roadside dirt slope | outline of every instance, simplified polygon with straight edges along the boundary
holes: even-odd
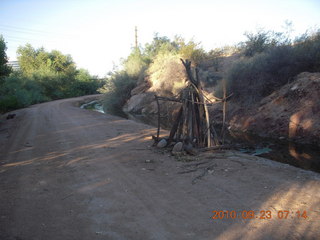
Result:
[[[74,106],[84,98],[75,98],[50,102],[15,111],[16,117],[9,120],[1,120],[0,131],[0,239],[8,240],[47,239],[222,239],[320,239],[320,175],[267,160],[230,151],[204,154],[194,158],[192,162],[177,161],[167,151],[152,149],[150,137],[156,130],[148,126],[113,116],[82,109]],[[237,211],[237,219],[212,219],[215,211]],[[242,219],[242,210],[255,211],[254,219]],[[278,219],[278,211],[289,211],[288,219]],[[297,211],[306,211],[308,218],[298,217]],[[267,210],[273,215],[268,219],[259,219],[265,215]]]
[[[237,112],[230,113],[231,117],[230,125],[235,129],[243,131],[249,131],[268,136],[288,138],[303,143],[311,143],[320,145],[320,101],[320,73],[311,73],[305,72],[298,75],[293,82],[289,83],[262,100],[258,106],[251,107],[250,109],[237,109]]]

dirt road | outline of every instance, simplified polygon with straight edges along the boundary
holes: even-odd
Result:
[[[88,110],[80,109],[74,105],[83,98],[75,98],[50,102],[15,111],[16,115],[15,119],[1,120],[0,131],[0,239],[24,240],[51,239],[184,239],[320,239],[320,175],[271,161],[230,151],[204,154],[196,157],[189,162],[179,161],[168,153],[151,147],[152,142],[150,136],[156,132],[154,128],[128,120]],[[212,211],[229,211],[229,213],[217,215]]]

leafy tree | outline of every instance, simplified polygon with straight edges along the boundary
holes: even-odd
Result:
[[[72,58],[70,55],[63,55],[60,51],[54,50],[53,51],[49,53],[49,57],[51,64],[51,70],[58,72],[64,73],[68,75],[72,75],[76,73],[76,68]]]
[[[2,35],[0,35],[0,86],[3,81],[4,77],[9,75],[11,73],[12,69],[7,65],[8,59],[5,51],[7,50],[6,44],[4,39]]]
[[[171,42],[169,38],[165,36],[160,37],[158,33],[157,32],[154,36],[153,41],[149,44],[148,42],[145,46],[144,54],[150,59],[150,61],[156,57],[159,53],[168,52],[176,52],[178,49],[178,47],[176,43],[175,42]]]
[[[288,29],[288,31],[284,33],[283,32],[267,31],[262,29],[258,29],[256,33],[248,32],[247,31],[244,35],[247,37],[247,41],[246,41],[240,45],[242,45],[244,55],[248,57],[252,57],[253,56],[257,53],[261,53],[273,47],[280,46],[289,45],[291,42],[289,38],[290,31]],[[290,23],[285,23],[287,24],[287,28],[290,28]]]
[[[191,40],[188,42],[185,41],[185,39],[179,36],[176,36],[174,41],[177,46],[179,54],[183,57],[181,58],[190,59],[193,63],[198,64],[205,58],[205,51],[200,47],[200,43],[197,43],[192,40]]]
[[[83,69],[77,70],[75,64],[70,55],[65,55],[56,50],[48,52],[43,48],[35,49],[29,44],[18,48],[18,59],[21,71],[12,73],[10,76],[4,78],[0,90],[0,111],[2,112],[26,106],[32,104],[50,100],[91,94],[97,93],[97,89],[102,86],[102,82],[95,77],[90,76],[89,72]]]
[[[93,94],[97,93],[97,89],[98,89],[103,86],[103,81],[97,79],[97,77],[91,76],[88,71],[84,69],[80,69],[77,74],[75,78],[75,80],[70,87],[70,94],[72,95],[81,96],[86,95]]]
[[[44,72],[52,72],[65,74],[71,76],[76,74],[76,68],[74,63],[70,55],[63,55],[60,51],[54,50],[50,52],[46,52],[44,48],[34,49],[29,43],[24,46],[20,46],[17,51],[19,64],[22,71],[25,75],[29,75],[39,71]]]
[[[25,75],[29,75],[40,67],[38,62],[37,61],[37,55],[41,52],[45,50],[41,49],[35,50],[30,44],[26,44],[26,46],[24,47],[20,46],[17,51],[18,59],[20,68]]]
[[[142,55],[139,49],[137,48],[135,48],[127,58],[127,59],[123,61],[124,68],[127,73],[129,76],[137,79],[141,73],[145,70],[148,64],[148,61],[146,57]]]

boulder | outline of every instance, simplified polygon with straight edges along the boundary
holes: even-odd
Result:
[[[167,143],[166,139],[162,139],[157,143],[157,147],[160,148],[162,148],[166,147]]]
[[[174,146],[172,150],[173,155],[174,154],[182,151],[183,149],[183,143],[181,142],[177,142]]]

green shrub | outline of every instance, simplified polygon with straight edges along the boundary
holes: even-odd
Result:
[[[137,49],[133,49],[132,53],[129,55],[127,59],[123,62],[124,68],[124,70],[130,77],[135,78],[139,78],[139,75],[143,73],[147,67],[148,63],[149,62],[147,58],[143,56],[138,48]]]
[[[12,71],[11,67],[7,66],[8,58],[5,51],[7,50],[6,42],[5,41],[2,35],[0,35],[0,87],[3,82],[4,77],[8,76]]]
[[[255,53],[253,57],[245,57],[235,62],[227,72],[226,77],[228,81],[229,92],[233,92],[238,99],[242,99],[247,102],[255,102],[268,95],[285,84],[292,80],[294,76],[301,72],[307,71],[311,72],[320,71],[320,35],[319,32],[303,38],[293,44],[282,45],[270,47],[259,53]]]
[[[114,113],[117,113],[122,111],[122,107],[126,102],[129,99],[131,90],[136,86],[136,80],[130,77],[125,71],[120,71],[122,72],[117,72],[112,74],[107,80],[107,84],[103,87],[106,89],[104,97],[103,105],[105,110],[106,111]]]
[[[5,95],[0,97],[0,113],[2,113],[16,109],[20,107],[19,104],[18,100],[16,96],[9,95]]]
[[[48,100],[43,94],[43,90],[39,84],[32,79],[23,76],[19,73],[15,72],[8,77],[4,79],[0,93],[1,95],[0,99],[1,111],[6,111],[28,106],[30,105]]]
[[[178,52],[183,59],[188,59],[190,60],[196,65],[200,64],[206,57],[206,55],[205,51],[201,48],[199,43],[197,43],[192,40],[191,40],[188,42],[187,42],[181,37],[176,37],[175,42],[176,46],[177,44]]]

